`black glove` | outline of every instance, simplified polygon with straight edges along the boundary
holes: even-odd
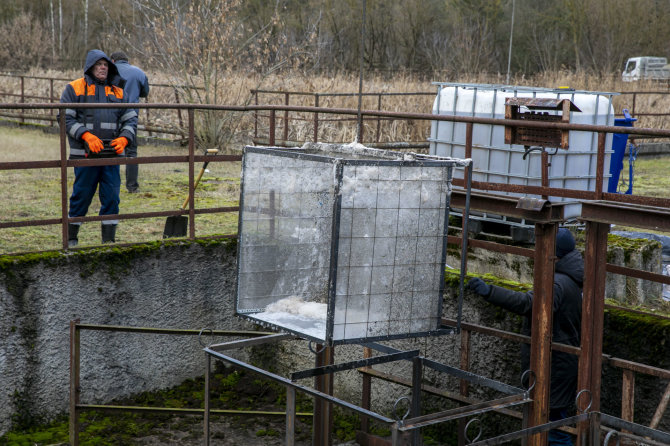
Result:
[[[477,294],[484,296],[488,296],[491,290],[491,286],[485,283],[482,279],[478,278],[472,278],[468,283],[468,288],[473,291]]]

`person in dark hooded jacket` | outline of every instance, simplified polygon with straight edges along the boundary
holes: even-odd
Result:
[[[557,233],[556,242],[556,255],[558,259],[555,264],[553,298],[552,342],[580,347],[580,340],[582,303],[582,292],[584,273],[584,263],[581,253],[575,249],[575,241],[571,232],[565,228],[560,228]],[[564,352],[552,351],[550,394],[550,421],[566,418],[573,407],[577,389],[578,356]],[[472,278],[467,287],[483,297],[486,301],[519,315],[525,316],[522,333],[529,336],[531,332],[531,323],[533,292],[517,292],[487,284],[481,278]],[[571,435],[558,430],[550,430],[549,435],[549,445],[572,445]],[[523,343],[521,349],[522,370],[528,370],[530,366],[530,345]]]
[[[90,157],[115,157],[124,156],[125,148],[135,141],[137,122],[137,113],[134,109],[122,108],[117,109],[105,108],[92,109],[68,108],[65,111],[65,122],[70,148],[70,159],[80,159]],[[60,103],[128,103],[123,90],[124,82],[112,60],[101,50],[94,49],[87,53],[84,68],[84,76],[69,83],[63,91]],[[74,167],[75,178],[70,202],[69,217],[85,216],[97,189],[101,205],[99,215],[111,215],[119,213],[120,193],[120,165],[108,165],[106,166]],[[111,219],[101,221],[102,243],[114,242],[118,220]],[[68,245],[72,247],[78,245],[78,234],[81,223],[76,222],[68,224]]]
[[[124,92],[129,102],[134,103],[138,103],[140,98],[145,98],[148,96],[150,89],[148,78],[144,71],[138,67],[129,63],[127,54],[122,51],[117,51],[110,55],[120,74],[125,80]],[[135,193],[139,192],[139,185],[138,181],[139,167],[137,164],[127,164],[125,169],[126,181],[126,187],[129,193]],[[126,157],[135,158],[138,151],[137,144],[130,144],[126,149]],[[139,114],[139,109],[134,109]]]

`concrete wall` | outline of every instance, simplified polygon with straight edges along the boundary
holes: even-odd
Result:
[[[200,329],[204,327],[220,329],[250,328],[234,317],[235,257],[234,244],[208,246],[195,243],[142,246],[131,248],[109,248],[65,254],[55,253],[39,256],[1,257],[0,270],[0,435],[10,427],[12,415],[20,417],[48,417],[67,410],[69,391],[69,321],[80,318],[82,323],[165,328]],[[154,335],[84,331],[81,336],[81,373],[82,403],[97,403],[139,391],[173,386],[188,378],[204,373],[204,355],[196,336]]]
[[[171,328],[254,329],[234,315],[235,267],[235,242],[215,242],[211,243],[172,243],[96,249],[64,254],[60,252],[18,257],[0,257],[0,436],[10,428],[13,417],[49,417],[67,411],[69,388],[69,321],[79,318],[82,323]],[[81,338],[82,365],[81,369],[82,403],[105,403],[114,398],[147,390],[169,387],[204,373],[202,348],[194,336],[148,335],[84,331]],[[630,323],[618,316],[615,337],[605,334],[608,352],[622,357],[617,343],[627,342],[624,358],[649,363],[662,368],[670,367],[670,325],[638,320]],[[472,337],[472,372],[516,386],[521,375],[518,344],[475,333]],[[240,358],[266,364],[281,373],[313,367],[314,359],[306,341],[292,341],[234,353]],[[419,349],[422,355],[455,367],[459,364],[460,335],[443,336],[390,342],[398,349]],[[467,294],[464,301],[463,320],[506,330],[519,331],[521,319],[498,310],[478,297]],[[657,380],[639,380],[636,389],[641,396],[636,402],[636,418],[649,421],[665,385]],[[410,394],[409,389],[375,380],[373,386],[373,410],[390,415],[395,399]],[[357,371],[337,373],[335,380],[335,395],[360,404],[361,377]],[[621,371],[607,371],[604,382],[608,389],[603,406],[607,412],[619,416]],[[458,392],[458,379],[426,370],[423,377],[427,383],[454,392]],[[338,346],[334,361],[341,362],[362,357],[361,346]],[[375,368],[407,377],[411,376],[411,364],[405,360]],[[448,287],[444,300],[444,317],[455,317],[457,298],[454,289]],[[494,397],[485,387],[471,386],[471,395],[485,398]],[[670,414],[664,418],[661,429],[670,430]]]

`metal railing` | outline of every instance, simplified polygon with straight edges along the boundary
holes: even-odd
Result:
[[[206,414],[205,409],[156,406],[138,406],[95,404],[84,404],[80,403],[82,390],[81,385],[81,333],[85,331],[102,331],[112,333],[134,333],[146,335],[196,336],[200,339],[204,335],[240,338],[239,337],[251,338],[267,336],[274,333],[243,330],[215,330],[175,329],[148,327],[136,327],[90,324],[83,324],[78,320],[72,320],[70,324],[70,357],[69,394],[69,445],[74,446],[79,446],[80,420],[80,413],[87,411],[165,413],[179,415],[194,415],[204,417],[208,414],[226,416],[262,416],[269,417],[286,416],[285,412],[223,409],[208,409]],[[306,417],[311,417],[312,413],[298,412],[295,416]]]
[[[195,214],[237,212],[239,207],[228,207],[196,209],[194,197],[195,163],[240,161],[241,157],[237,155],[197,155],[195,149],[195,128],[194,111],[199,110],[210,110],[257,113],[263,111],[268,112],[269,146],[276,146],[277,112],[293,112],[350,116],[356,116],[359,112],[354,109],[327,108],[303,106],[261,105],[233,106],[193,104],[0,104],[0,110],[13,110],[21,108],[63,111],[67,108],[122,108],[179,109],[187,112],[187,127],[188,155],[127,158],[69,160],[64,121],[65,114],[60,112],[60,160],[41,161],[0,162],[0,171],[21,169],[52,168],[60,169],[61,218],[12,221],[0,222],[0,229],[7,228],[58,224],[62,226],[62,248],[67,249],[67,223],[116,219],[120,220],[185,215],[189,216],[189,238],[195,238]],[[68,167],[87,166],[168,163],[179,163],[188,162],[188,209],[182,210],[131,213],[100,216],[68,217]],[[588,131],[598,133],[595,191],[549,187],[547,168],[542,169],[541,186],[536,186],[474,181],[473,188],[489,192],[513,193],[560,197],[581,200],[604,200],[615,203],[609,213],[620,215],[616,207],[621,205],[654,206],[662,209],[667,215],[657,216],[646,213],[644,208],[637,208],[633,214],[627,214],[631,219],[629,226],[635,226],[635,220],[642,218],[656,218],[659,230],[669,230],[670,214],[670,198],[665,198],[609,193],[603,190],[606,133],[617,133],[670,138],[670,130],[549,122],[539,122],[417,113],[407,113],[372,110],[361,110],[360,115],[364,117],[434,121],[466,122],[466,143],[465,158],[471,157],[473,124],[483,124]],[[454,179],[454,185],[464,187],[463,179]]]
[[[322,93],[291,91],[284,91],[251,89],[255,105],[278,103],[288,106],[293,105],[306,105],[318,108],[323,106],[322,101],[330,99],[341,100],[343,106],[347,104],[346,100],[350,98],[355,101],[358,97],[359,93]],[[357,124],[357,117],[323,117],[316,113],[298,115],[294,114],[290,115],[287,108],[277,120],[277,127],[281,127],[282,133],[280,139],[274,134],[276,144],[282,146],[290,146],[301,145],[304,141],[289,141],[289,130],[298,123],[307,127],[311,126],[312,141],[319,141],[319,131],[323,125],[334,123],[346,125],[352,125]],[[387,142],[382,142],[382,131],[383,125],[392,125],[396,119],[390,116],[384,117],[377,115],[363,120],[358,137],[358,141],[372,147],[380,147],[391,146],[397,148],[427,151],[428,143],[423,140],[419,141]],[[430,109],[436,92],[368,92],[361,95],[365,98],[371,98],[376,102],[376,111],[383,111],[384,98],[413,97],[422,99],[422,110]],[[267,143],[270,138],[269,131],[265,134],[259,133],[259,123],[264,119],[272,117],[257,110],[254,114],[254,142]],[[372,137],[367,136],[364,123],[373,128],[374,133]]]
[[[0,88],[0,102],[4,98],[15,99],[17,103],[25,104],[30,103],[58,103],[60,99],[60,94],[66,86],[72,79],[57,77],[34,76],[29,75],[0,73],[0,78],[6,78],[15,79],[18,84],[16,89],[9,92],[3,92]],[[177,116],[174,123],[166,125],[156,122],[150,112],[150,108],[145,108],[139,118],[138,130],[145,132],[148,137],[152,137],[156,134],[175,135],[183,137],[184,120],[182,114],[182,109],[176,109]],[[47,123],[54,126],[58,126],[58,120],[54,113],[54,109],[49,109],[47,113],[27,114],[23,108],[13,113],[1,110],[0,117],[14,119],[23,124],[28,123]],[[152,96],[163,97],[167,99],[173,95],[175,104],[185,103],[182,91],[189,90],[204,90],[200,87],[181,85],[172,85],[160,83],[151,83],[150,86],[153,92]],[[38,82],[37,88],[26,88],[27,82]],[[157,96],[156,89],[162,91]]]
[[[449,121],[466,123],[465,158],[471,158],[474,124],[483,124],[595,132],[598,136],[595,190],[576,190],[548,187],[547,168],[542,168],[541,186],[528,186],[480,181],[472,182],[473,189],[489,192],[502,192],[573,198],[583,202],[582,217],[587,223],[587,249],[585,254],[588,276],[585,281],[584,300],[589,303],[582,318],[590,324],[583,334],[583,352],[580,356],[580,380],[584,379],[598,391],[599,381],[590,382],[600,376],[599,369],[602,359],[602,302],[597,302],[598,290],[604,290],[604,271],[598,265],[602,264],[607,271],[670,285],[670,277],[606,263],[603,252],[606,248],[606,236],[610,224],[647,228],[670,233],[670,198],[626,195],[605,192],[603,188],[606,133],[617,133],[665,138],[670,137],[670,130],[515,120],[364,110],[278,105],[223,106],[195,104],[126,104],[122,106],[102,104],[0,104],[0,109],[60,109],[60,159],[51,161],[19,162],[0,163],[0,170],[43,168],[59,168],[61,175],[61,218],[0,223],[0,228],[62,224],[63,249],[67,249],[67,223],[74,221],[94,221],[111,218],[128,219],[158,216],[189,215],[189,238],[195,238],[195,214],[237,211],[237,207],[196,209],[194,197],[194,166],[196,162],[239,161],[239,156],[216,155],[212,157],[195,154],[194,114],[196,110],[214,110],[250,113],[267,112],[269,132],[268,145],[276,145],[277,112],[305,113],[339,115],[349,117],[359,115],[375,119],[402,119],[428,121]],[[63,109],[72,108],[121,108],[182,109],[188,113],[188,155],[104,160],[68,160]],[[182,211],[169,211],[69,218],[67,214],[67,185],[68,167],[118,164],[170,163],[187,162],[189,166],[189,209]],[[506,215],[527,215],[526,211],[517,207],[517,201],[505,196],[487,193],[473,196],[472,209],[481,209]],[[548,252],[554,241],[543,235],[541,249],[535,251],[482,240],[469,240],[470,246],[534,257],[536,263],[550,261],[537,256],[537,252]],[[559,216],[552,214],[554,209],[550,206],[535,213],[544,226],[557,224]],[[609,362],[629,371],[640,372],[640,368],[633,363],[609,358]],[[452,195],[452,207],[464,210],[463,198],[455,191]],[[540,269],[536,286],[546,287],[546,269]],[[536,343],[551,338],[541,330],[531,340]],[[464,179],[453,179],[454,186],[465,187]],[[462,241],[457,237],[449,237],[449,243],[458,245]],[[657,377],[663,378],[669,376],[667,371],[659,369]],[[630,385],[630,374],[625,372],[625,384]],[[547,422],[536,414],[535,423]],[[599,404],[599,393],[592,398]],[[538,374],[538,383],[544,381]]]

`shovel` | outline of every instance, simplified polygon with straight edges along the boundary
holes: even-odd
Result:
[[[171,216],[167,217],[163,234],[163,238],[178,237],[185,237],[187,233],[188,221],[188,216],[184,215],[179,215],[177,216]],[[203,165],[194,183],[194,191],[198,185],[210,161],[206,161]],[[187,196],[180,209],[185,210],[189,202],[189,196]],[[207,155],[215,154],[219,151],[216,149],[207,149]]]

